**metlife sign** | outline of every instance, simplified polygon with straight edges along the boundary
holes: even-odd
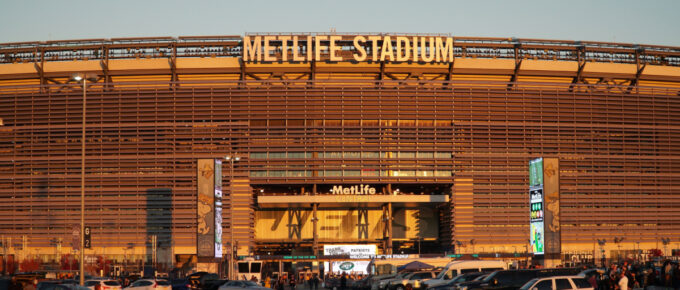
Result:
[[[329,256],[348,256],[352,259],[369,259],[376,255],[376,245],[324,245],[324,255]]]

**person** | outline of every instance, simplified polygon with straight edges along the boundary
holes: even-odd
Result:
[[[264,283],[264,287],[267,288],[271,288],[271,279],[268,275],[265,279]]]
[[[340,279],[340,288],[341,290],[345,290],[346,289],[347,281],[347,275],[344,271]]]
[[[633,289],[637,288],[641,288],[641,286],[638,280],[639,280],[635,272],[632,272],[630,273],[631,277],[629,283],[630,288],[634,288]]]
[[[597,289],[598,287],[597,283],[596,274],[593,274],[589,276],[588,280],[587,280],[594,289]]]
[[[621,290],[628,290],[628,279],[626,275],[626,271],[625,270],[620,273],[620,278],[618,282],[618,289]]]
[[[285,284],[285,279],[286,279],[285,275],[281,275],[283,276],[280,276],[278,280],[277,279],[276,288],[278,290],[284,290]]]
[[[318,274],[315,273],[313,276],[312,281],[313,290],[318,290],[319,282],[320,282],[319,279]]]
[[[291,288],[291,290],[295,290],[296,283],[296,279],[294,275],[291,275],[289,281],[289,285]]]
[[[258,280],[255,275],[252,275],[250,281],[257,283],[258,281]]]

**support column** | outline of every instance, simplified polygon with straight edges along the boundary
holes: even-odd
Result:
[[[317,224],[318,220],[317,215],[318,204],[317,203],[313,203],[313,220],[312,218],[313,224],[313,251],[315,256],[319,255],[318,254],[318,237]]]
[[[363,239],[368,239],[368,230],[369,226],[368,221],[368,209],[364,208],[359,208],[358,211],[358,237],[360,240]]]
[[[388,228],[387,247],[387,254],[392,254],[393,243],[392,242],[392,231],[393,233],[392,224],[392,218],[393,220],[392,213],[392,204],[390,201],[388,204],[387,211],[388,215],[387,224]]]
[[[294,239],[301,240],[301,230],[302,224],[301,213],[301,209],[297,208],[292,208],[288,210],[288,239]]]

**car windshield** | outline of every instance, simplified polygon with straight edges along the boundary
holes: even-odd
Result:
[[[490,274],[484,274],[486,275],[482,275],[474,279],[473,281],[484,281],[482,280],[487,281],[484,279],[490,276]]]
[[[488,282],[492,280],[498,272],[495,272],[491,273],[484,277],[482,281],[484,282]]]
[[[247,286],[251,287],[254,286],[258,286],[258,284],[251,281],[243,281],[243,283]]]
[[[86,281],[85,284],[85,286],[94,286],[100,284],[100,282],[98,281]]]
[[[449,271],[448,269],[445,269],[441,271],[436,277],[436,279],[443,279],[444,277]]]
[[[456,283],[470,281],[474,280],[478,278],[479,274],[462,274],[453,278],[451,283]]]
[[[521,290],[526,290],[530,289],[531,286],[535,284],[534,283],[539,279],[537,278],[535,278],[531,280],[524,284],[520,289]]]
[[[108,281],[104,281],[104,284],[107,286],[120,286],[119,282],[114,280],[110,280]]]
[[[163,286],[167,286],[171,285],[168,281],[164,280],[158,280],[156,281],[157,285]]]

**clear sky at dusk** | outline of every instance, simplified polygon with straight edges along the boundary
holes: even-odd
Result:
[[[0,43],[11,42],[95,38],[208,35],[242,35],[247,32],[327,32],[334,28],[339,32],[363,32],[450,33],[455,36],[506,37],[601,41],[680,46],[680,0],[640,1],[623,0],[529,1],[417,1],[323,0],[285,1],[241,0],[237,1],[119,0],[100,1],[92,0],[57,1],[53,0],[0,0]]]

